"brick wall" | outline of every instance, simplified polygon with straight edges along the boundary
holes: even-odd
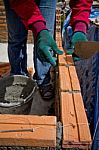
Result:
[[[8,40],[8,34],[6,22],[5,10],[3,2],[3,0],[0,0],[0,43],[4,43],[8,41],[7,38]],[[33,43],[33,40],[32,33],[33,32],[29,31],[28,38],[28,43]]]
[[[3,2],[4,1],[0,0],[0,42],[7,42],[7,29],[6,22],[5,11],[4,7]]]

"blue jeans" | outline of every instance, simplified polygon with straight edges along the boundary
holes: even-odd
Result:
[[[25,28],[25,27],[18,16],[16,14],[10,7],[9,2],[9,0],[4,0],[5,7],[6,11],[7,24],[8,28],[8,53],[9,61],[11,65],[11,74],[18,74],[27,75],[27,45],[26,47],[27,41],[27,36],[28,32]],[[39,2],[39,7],[42,14],[46,21],[49,32],[53,35],[54,31],[55,9],[56,11],[56,0],[38,0]],[[37,82],[39,85],[44,84],[48,84],[50,81],[50,69],[51,65],[48,63],[47,62],[43,63],[40,61],[36,52],[36,50],[34,47],[34,59],[35,75]]]

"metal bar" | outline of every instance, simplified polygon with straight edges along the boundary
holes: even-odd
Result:
[[[28,128],[30,129],[20,129],[8,130],[0,130],[0,133],[11,132],[33,132],[35,130],[32,128]]]

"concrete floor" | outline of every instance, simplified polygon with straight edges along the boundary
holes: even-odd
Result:
[[[49,111],[50,110],[53,103],[53,100],[48,101],[44,101],[41,96],[39,92],[39,90],[36,91],[38,92],[36,92],[34,97],[33,100],[31,108],[31,110],[30,114],[37,115],[48,115]],[[8,60],[7,49],[7,45],[6,43],[4,44],[5,43],[0,43],[0,62],[9,62]],[[33,59],[32,61],[33,55],[33,46],[32,44],[28,44],[27,46],[27,50],[28,58],[27,63],[28,67],[33,67]]]

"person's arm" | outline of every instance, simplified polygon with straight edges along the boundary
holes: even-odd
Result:
[[[11,7],[21,19],[27,30],[28,30],[28,29],[33,31],[34,35],[35,39],[37,35],[41,30],[47,29],[46,26],[46,22],[43,17],[36,3],[35,4],[35,0],[10,0],[10,3]]]
[[[56,44],[56,43],[52,37],[49,33],[46,27],[46,23],[42,15],[41,14],[39,9],[34,0],[10,0],[11,7],[21,19],[27,29],[31,29],[34,35],[34,36],[36,43],[36,48],[38,55],[42,62],[46,62],[46,61],[50,63],[51,65],[55,66],[56,64],[56,60],[51,54],[51,50],[53,50],[55,54],[63,54],[63,51],[59,50]]]
[[[70,5],[72,12],[70,21],[72,28],[73,26],[74,33],[76,29],[77,32],[77,30],[81,30],[82,32],[86,32],[89,22],[89,17],[91,12],[91,8],[93,1],[94,0],[75,0],[77,1],[73,0],[70,0]]]
[[[79,0],[73,1],[75,0],[70,0],[70,6],[72,11],[70,21],[71,27],[72,25],[73,33],[71,41],[71,47],[74,49],[77,42],[83,42],[81,41],[85,42],[88,41],[87,38],[87,36],[86,35],[89,23],[89,17],[91,12],[91,8],[93,1],[94,0]]]

